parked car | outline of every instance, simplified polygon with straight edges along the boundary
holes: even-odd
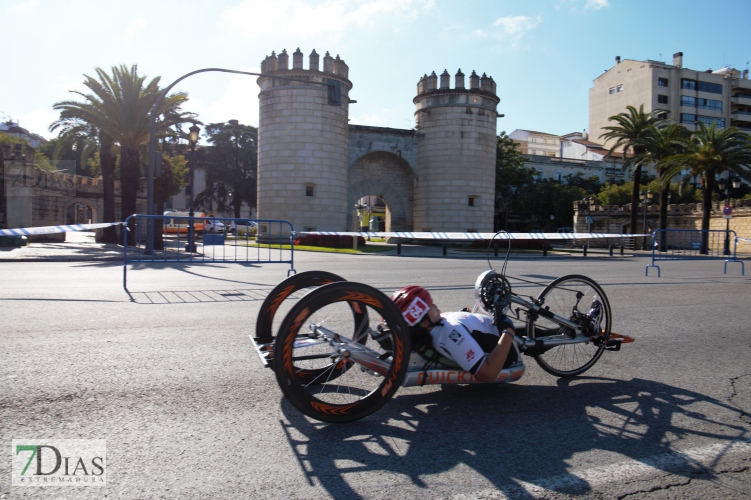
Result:
[[[257,222],[250,220],[243,221],[233,221],[229,223],[228,230],[229,234],[236,234],[243,235],[254,232],[254,230],[257,230]]]
[[[213,219],[205,219],[205,231],[208,233],[225,233],[225,225],[222,221]]]

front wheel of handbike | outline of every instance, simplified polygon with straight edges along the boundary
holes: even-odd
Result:
[[[275,342],[275,369],[277,380],[284,394],[295,407],[307,416],[321,421],[337,423],[357,420],[372,414],[387,402],[399,388],[407,372],[410,347],[408,328],[398,309],[386,295],[374,288],[361,283],[339,282],[318,288],[300,300],[290,311],[283,321]],[[323,336],[312,331],[319,326],[353,341],[357,344],[335,339],[328,333]],[[359,324],[353,324],[356,320],[350,309],[359,310]],[[310,372],[316,373],[314,380],[309,376]]]
[[[608,299],[601,287],[592,279],[579,275],[568,275],[554,280],[542,291],[538,298],[544,308],[550,312],[583,326],[584,333],[576,334],[542,315],[529,325],[529,336],[536,339],[579,339],[579,343],[567,343],[553,347],[534,357],[541,369],[557,377],[570,377],[582,374],[589,369],[599,360],[605,349],[604,343],[590,342],[585,339],[592,337],[599,337],[607,341],[611,330],[611,309]],[[593,313],[598,307],[600,312]]]

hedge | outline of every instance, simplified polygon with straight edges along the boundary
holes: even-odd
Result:
[[[352,236],[322,235],[304,235],[294,240],[294,244],[297,245],[316,246],[334,248],[353,248],[353,243]],[[359,235],[357,238],[358,247],[366,244],[365,238]]]

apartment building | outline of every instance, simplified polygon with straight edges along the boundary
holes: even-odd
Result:
[[[590,89],[589,110],[589,131],[594,141],[603,141],[606,148],[610,146],[601,136],[605,131],[604,127],[611,125],[609,117],[625,111],[628,105],[638,108],[643,104],[646,113],[658,109],[664,109],[666,118],[684,125],[690,130],[695,130],[700,122],[708,125],[714,123],[721,127],[733,125],[751,134],[751,82],[748,78],[748,70],[740,71],[728,66],[715,71],[711,69],[704,71],[683,68],[683,53],[679,52],[673,55],[672,65],[661,61],[650,60],[640,61],[616,57],[614,66],[594,80],[594,86]]]
[[[524,154],[553,157],[560,156],[561,139],[558,135],[522,129],[515,129],[508,137],[512,139],[519,145],[519,150]]]

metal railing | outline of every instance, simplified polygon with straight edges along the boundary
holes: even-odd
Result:
[[[657,269],[659,278],[661,274],[659,266],[655,265],[655,261],[680,260],[698,260],[725,259],[724,268],[724,274],[727,274],[727,263],[741,263],[742,275],[745,275],[745,264],[737,258],[736,253],[738,238],[734,230],[697,230],[667,229],[653,231],[651,239],[652,251],[652,262],[645,268],[645,276],[649,276],[649,268],[653,267]]]
[[[195,264],[224,262],[247,263],[281,263],[290,265],[287,275],[294,273],[294,230],[290,221],[215,217],[164,216],[136,214],[128,217],[123,248],[123,286],[127,291],[127,266],[134,263],[143,264],[153,263],[170,264]],[[155,234],[153,250],[149,251],[149,231],[152,226]],[[193,228],[193,247],[191,252],[191,228]],[[158,236],[161,232],[161,242]]]

